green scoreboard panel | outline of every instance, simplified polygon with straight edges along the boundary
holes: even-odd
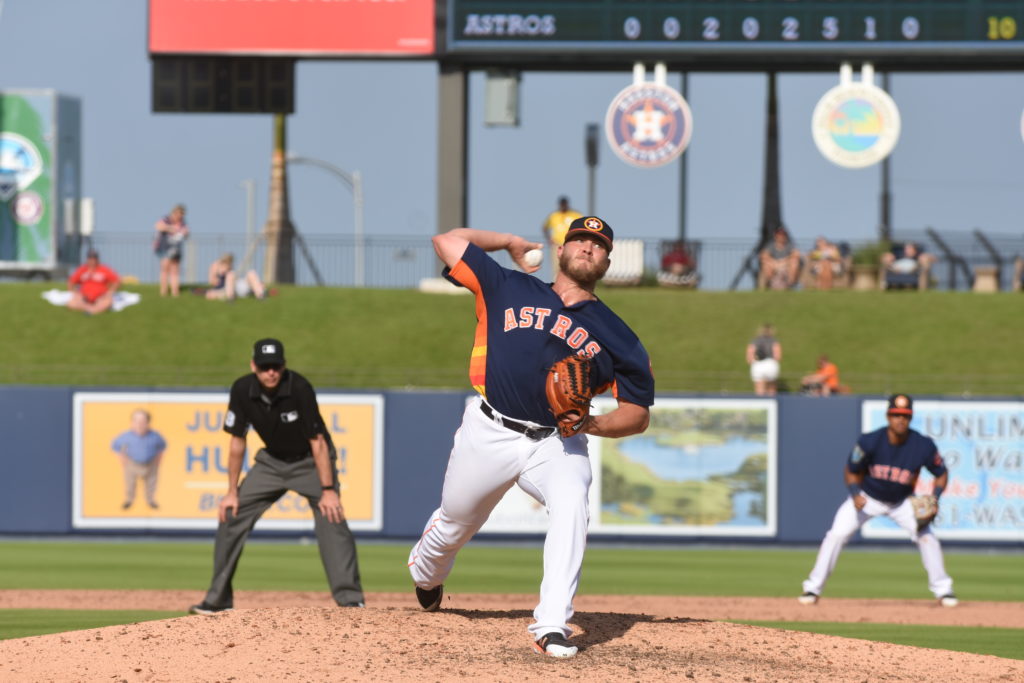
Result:
[[[790,62],[795,65],[820,57],[936,61],[971,68],[997,63],[1008,68],[1024,68],[1024,0],[496,0],[447,0],[447,53],[454,56],[531,55],[555,58],[588,55],[599,61],[619,56],[683,61],[698,56],[703,60],[758,64],[762,60]]]

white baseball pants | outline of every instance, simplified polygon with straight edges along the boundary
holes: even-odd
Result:
[[[903,529],[909,533],[911,538],[918,546],[928,578],[929,589],[938,598],[952,593],[953,580],[946,572],[940,543],[930,526],[918,534],[917,524],[910,501],[906,499],[896,505],[874,499],[862,493],[867,501],[861,510],[856,509],[852,497],[848,497],[837,511],[831,528],[824,537],[814,566],[807,580],[803,582],[803,591],[820,595],[827,580],[835,568],[841,550],[860,527],[873,517],[887,515]]]
[[[415,584],[422,588],[432,588],[444,582],[452,570],[457,552],[482,526],[495,506],[514,483],[545,507],[550,519],[543,552],[543,579],[540,590],[540,601],[534,612],[535,622],[529,628],[535,639],[554,630],[571,635],[567,623],[574,613],[572,602],[577,589],[584,555],[589,518],[588,493],[592,478],[585,434],[561,440],[557,435],[536,441],[496,423],[481,411],[481,399],[473,399],[465,410],[462,425],[456,433],[445,476],[440,508],[431,515],[423,534],[410,553],[409,568]]]

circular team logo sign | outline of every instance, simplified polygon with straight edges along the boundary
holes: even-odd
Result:
[[[0,137],[0,201],[7,201],[16,193],[27,188],[42,172],[42,161],[40,153],[32,142],[20,135],[10,132],[1,132]]]
[[[825,158],[840,166],[848,168],[862,168],[875,164],[889,155],[898,141],[900,130],[900,118],[898,108],[888,93],[873,85],[861,83],[850,83],[836,86],[827,92],[817,103],[812,116],[812,133],[815,144]]]
[[[11,209],[13,217],[18,224],[25,225],[35,225],[41,218],[43,211],[43,201],[39,194],[33,191],[19,193],[11,203]]]
[[[644,168],[651,168],[665,165],[681,155],[689,143],[692,132],[692,115],[687,102],[677,91],[668,86],[654,83],[632,84],[617,94],[607,111],[605,125],[607,140],[617,156],[629,164]]]

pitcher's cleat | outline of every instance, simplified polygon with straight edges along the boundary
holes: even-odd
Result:
[[[428,612],[434,612],[439,610],[443,595],[443,584],[430,589],[424,589],[416,586],[415,590],[417,599],[422,609]]]
[[[539,654],[560,658],[569,658],[575,656],[578,652],[578,648],[570,643],[561,632],[556,631],[545,634],[535,642],[533,646],[535,651]]]

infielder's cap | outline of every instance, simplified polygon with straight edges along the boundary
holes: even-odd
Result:
[[[610,252],[613,246],[613,231],[610,225],[601,219],[595,216],[584,216],[574,220],[567,231],[565,237],[565,242],[575,235],[584,234],[600,238],[605,244]]]
[[[92,248],[91,248],[87,251],[86,256],[86,258],[94,258],[98,259],[99,255],[98,251]]]
[[[270,338],[260,340],[255,343],[253,353],[253,361],[256,365],[275,364],[284,365],[285,361],[284,349],[283,345],[279,340]]]
[[[905,415],[909,416],[913,414],[913,401],[911,397],[905,394],[895,394],[890,397],[887,411],[887,415]]]

